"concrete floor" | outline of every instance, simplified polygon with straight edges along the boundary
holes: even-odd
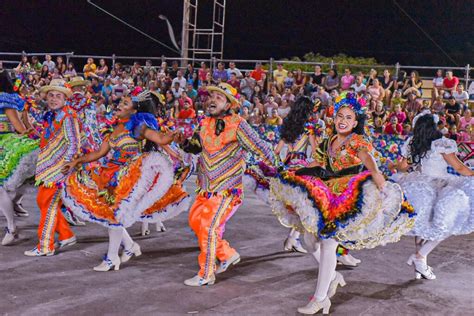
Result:
[[[305,305],[313,293],[317,275],[317,266],[310,255],[283,252],[282,245],[288,231],[279,224],[269,208],[252,193],[247,193],[244,204],[227,226],[226,237],[242,256],[242,263],[219,277],[214,287],[190,288],[183,285],[183,280],[197,273],[197,259],[198,249],[195,237],[187,224],[187,214],[183,213],[179,217],[166,222],[167,233],[154,232],[149,237],[138,237],[140,225],[133,226],[129,230],[142,247],[143,255],[124,264],[119,271],[100,273],[92,271],[92,267],[98,264],[107,247],[106,230],[101,226],[89,223],[84,227],[74,227],[79,243],[52,257],[30,258],[24,256],[22,252],[35,246],[38,215],[33,193],[23,202],[30,211],[30,217],[18,219],[21,240],[11,247],[0,247],[0,315],[183,315],[190,314],[213,315],[297,315],[296,308]],[[404,263],[414,249],[413,240],[407,237],[400,242],[371,250],[354,252],[354,256],[362,259],[362,265],[353,269],[338,267],[348,284],[337,292],[332,301],[331,315],[472,315],[474,306],[474,235],[448,238],[432,254],[428,260],[438,278],[433,281],[414,281],[413,270]],[[4,218],[0,216],[0,225],[5,226]]]

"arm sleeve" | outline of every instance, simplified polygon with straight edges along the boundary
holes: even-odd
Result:
[[[443,137],[441,138],[436,140],[432,142],[432,150],[437,152],[441,154],[446,154],[457,153],[458,149],[457,148],[457,144],[455,140]]]
[[[244,149],[255,154],[259,156],[263,159],[265,163],[270,164],[274,166],[278,166],[278,157],[274,153],[271,146],[267,142],[263,141],[247,122],[244,120],[242,120],[239,125],[237,131],[237,139],[241,145]]]
[[[401,156],[407,159],[409,158],[410,154],[410,147],[409,145],[411,141],[412,137],[409,137],[404,143],[401,148]]]
[[[80,133],[79,124],[76,118],[72,117],[65,118],[62,128],[64,136],[68,147],[64,159],[68,162],[73,161],[74,155],[80,151]]]

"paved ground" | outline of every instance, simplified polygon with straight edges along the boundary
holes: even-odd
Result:
[[[287,232],[277,221],[269,209],[254,194],[248,193],[241,208],[227,226],[226,237],[244,258],[238,266],[222,275],[213,287],[191,288],[182,285],[183,280],[196,274],[198,249],[195,238],[187,225],[187,213],[165,223],[169,231],[162,233],[155,232],[148,238],[137,237],[144,254],[123,265],[119,272],[95,273],[91,268],[99,263],[106,250],[106,230],[96,224],[75,228],[79,243],[63,252],[49,258],[30,258],[23,256],[22,252],[35,246],[38,211],[34,203],[34,194],[29,195],[25,204],[30,209],[31,217],[17,221],[21,231],[21,240],[14,246],[0,248],[0,315],[182,315],[191,314],[214,315],[297,315],[296,308],[306,304],[315,287],[317,268],[311,256],[282,252],[282,244]],[[353,254],[362,260],[362,265],[353,269],[339,268],[348,283],[333,299],[332,315],[471,315],[474,307],[474,235],[450,238],[435,250],[429,260],[438,277],[435,281],[413,281],[413,271],[404,263],[413,250],[412,238],[405,238],[399,243]],[[130,234],[137,235],[141,228],[137,225],[130,229]],[[0,217],[0,225],[5,225],[4,218]]]

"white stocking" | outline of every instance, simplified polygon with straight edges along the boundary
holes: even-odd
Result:
[[[133,245],[133,241],[129,234],[125,228],[122,228],[123,233],[122,240],[122,244],[124,247],[124,249],[129,250],[131,249]]]
[[[113,261],[117,260],[119,257],[118,253],[119,253],[120,244],[121,244],[123,237],[123,230],[125,230],[121,227],[117,227],[115,228],[110,228],[108,229],[109,237],[109,242],[107,255],[108,259],[112,260]]]
[[[305,248],[308,252],[310,252],[318,263],[319,265],[320,259],[320,244],[319,242],[313,234],[308,232],[305,232],[303,236],[303,240]]]
[[[441,241],[425,241],[418,252],[420,255],[426,258],[428,255]]]
[[[318,277],[316,289],[314,296],[317,301],[323,301],[327,296],[328,291],[330,283],[335,277],[335,271],[337,263],[336,253],[336,249],[338,245],[338,242],[332,239],[325,239],[320,242],[321,246],[321,255],[319,265]]]
[[[16,228],[15,222],[14,219],[14,208],[12,200],[6,190],[2,188],[0,188],[0,207],[2,210],[6,218],[7,222],[7,227],[10,232],[14,232]]]

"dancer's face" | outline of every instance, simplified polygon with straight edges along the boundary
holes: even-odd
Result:
[[[357,122],[355,112],[351,109],[348,107],[343,107],[337,112],[335,120],[335,127],[338,134],[343,134],[341,135],[349,134],[351,133],[353,129],[357,126]]]
[[[122,98],[116,110],[115,115],[120,118],[127,118],[129,117],[137,112],[133,105],[133,103],[130,97],[122,97]]]
[[[225,95],[221,93],[214,91],[211,94],[210,99],[210,103],[208,109],[208,111],[211,116],[219,116],[223,114],[227,109],[228,103],[228,101]]]
[[[57,110],[62,108],[65,106],[66,98],[65,94],[61,92],[56,91],[52,90],[54,91],[49,91],[46,96],[47,101],[49,109],[53,110]]]

